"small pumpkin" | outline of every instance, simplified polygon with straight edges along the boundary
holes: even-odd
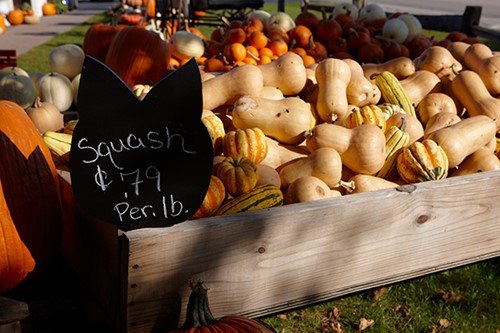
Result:
[[[33,122],[35,126],[41,134],[45,133],[47,131],[61,131],[64,127],[64,120],[62,115],[60,111],[56,106],[51,103],[47,102],[42,102],[38,96],[33,105],[27,108],[27,113],[30,118]]]
[[[223,183],[216,175],[211,175],[211,177],[208,189],[204,199],[201,205],[191,219],[197,219],[211,216],[222,204],[226,197],[226,191]]]
[[[408,183],[413,183],[443,179],[447,177],[449,166],[448,158],[444,150],[438,145],[436,141],[430,139],[426,139],[421,142],[417,140],[404,149],[397,157],[397,170],[402,179]]]
[[[24,23],[24,12],[20,9],[13,9],[9,11],[7,15],[7,21],[12,25],[19,25],[23,23]]]
[[[6,27],[5,18],[3,14],[0,14],[0,34],[1,34],[6,31]]]
[[[192,333],[215,332],[251,333],[277,333],[273,329],[261,322],[244,316],[234,315],[224,316],[217,320],[213,316],[209,307],[207,289],[201,281],[191,285],[192,290],[188,302],[185,321],[182,327],[171,331],[168,333]]]
[[[228,193],[234,196],[237,196],[250,191],[256,186],[258,178],[257,165],[248,158],[242,155],[232,156],[227,157],[218,165],[217,172],[217,177],[221,179]]]
[[[260,128],[249,128],[245,129],[236,129],[233,131],[228,131],[222,140],[222,145],[224,156],[235,156],[242,155],[247,157],[255,163],[257,164],[264,160],[268,151],[268,144],[264,134]]]
[[[47,2],[42,5],[42,14],[45,16],[49,16],[56,15],[57,13],[57,8],[55,4],[51,2]]]

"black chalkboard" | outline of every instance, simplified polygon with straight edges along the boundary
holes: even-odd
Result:
[[[198,67],[194,59],[158,82],[141,101],[120,78],[105,65],[88,55],[84,62],[78,95],[79,121],[74,131],[71,150],[70,164],[72,187],[78,204],[94,216],[126,230],[148,227],[170,226],[191,218],[201,204],[209,184],[213,158],[213,149],[209,134],[201,121],[202,105],[201,79]]]

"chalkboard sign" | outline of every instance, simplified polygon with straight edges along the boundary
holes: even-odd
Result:
[[[194,59],[158,82],[141,101],[121,79],[105,65],[88,55],[84,62],[78,95],[79,120],[73,134],[70,161],[72,187],[77,201],[81,207],[96,217],[117,225],[120,229],[127,230],[148,227],[170,226],[191,218],[202,203],[209,184],[213,158],[213,150],[211,140],[206,128],[201,121],[202,105],[201,79],[198,67]]]

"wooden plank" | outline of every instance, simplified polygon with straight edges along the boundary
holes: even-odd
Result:
[[[17,66],[17,59],[16,50],[0,50],[0,69],[2,69],[8,67],[13,67]]]
[[[453,178],[392,189],[281,207],[261,211],[190,221],[168,228],[135,230],[124,233],[129,242],[128,299],[128,332],[149,332],[160,316],[176,314],[181,299],[181,322],[189,293],[188,281],[202,279],[210,289],[209,294],[211,307],[216,317],[233,313],[258,316],[326,300],[353,292],[400,281],[500,255],[500,171]]]

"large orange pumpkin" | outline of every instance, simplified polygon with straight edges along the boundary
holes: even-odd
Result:
[[[152,86],[166,75],[170,56],[170,51],[167,46],[167,42],[162,39],[158,33],[136,26],[128,26],[119,31],[111,43],[104,63],[109,67],[130,87],[132,87],[137,84],[146,84]]]
[[[13,221],[3,193],[2,185],[0,181],[0,293],[10,290],[17,286],[35,267],[35,262],[29,251],[20,238]]]
[[[26,245],[36,262],[35,275],[43,271],[52,264],[59,254],[60,243],[62,230],[62,219],[61,204],[59,194],[59,180],[51,154],[48,148],[24,109],[11,101],[0,101],[0,182],[8,211],[22,240]],[[2,216],[7,214],[7,210],[0,208]]]
[[[85,53],[86,54],[91,56],[104,63],[107,53],[111,43],[118,31],[126,27],[125,25],[113,25],[100,22],[91,25],[87,31],[84,37],[82,48]]]

